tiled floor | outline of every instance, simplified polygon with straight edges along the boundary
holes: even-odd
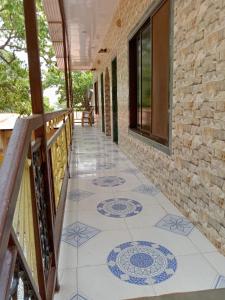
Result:
[[[60,293],[56,294],[55,300],[116,300],[178,292],[218,288],[225,287],[225,260],[198,230],[186,219],[181,214],[151,182],[145,178],[110,139],[106,137],[97,129],[76,127],[75,130],[72,156],[70,168],[72,177],[69,181],[59,264],[59,279],[61,287]]]

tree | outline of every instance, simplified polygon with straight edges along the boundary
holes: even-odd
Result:
[[[1,0],[0,7],[0,111],[15,112],[22,114],[30,114],[31,110],[30,91],[29,87],[28,66],[26,60],[26,53],[25,30],[24,22],[23,1],[21,0]],[[54,60],[54,52],[49,38],[47,21],[46,21],[41,1],[37,1],[37,10],[39,34],[39,41],[41,61],[42,69],[46,69],[48,65],[53,65],[57,63]],[[44,104],[45,110],[51,110],[48,99],[44,98]]]
[[[88,71],[77,71],[72,73],[73,87],[73,91],[74,105],[75,109],[78,105],[78,107],[86,107],[87,96],[87,92],[90,88],[92,85],[93,80],[93,76],[92,72]]]
[[[25,31],[23,5],[23,0],[1,0],[0,5],[0,111],[15,112],[22,114],[31,114],[31,109],[30,92],[28,74],[28,65],[26,59],[26,52]],[[64,73],[57,68],[54,52],[49,35],[47,22],[41,0],[36,0],[37,10],[37,15],[39,39],[39,45],[42,74],[42,81],[44,90],[55,86],[60,105],[66,103],[65,82]],[[74,101],[74,106],[85,106],[87,91],[90,87],[92,83],[92,72],[79,72],[77,71],[72,73]],[[44,97],[45,111],[51,110],[48,99]]]
[[[45,79],[43,83],[43,88],[45,89],[54,87],[55,89],[56,87],[56,95],[58,96],[58,100],[61,105],[64,102],[66,102],[65,83],[64,74],[63,72],[59,70],[56,64],[52,64],[45,72],[44,77],[45,75]]]
[[[93,80],[93,76],[92,72],[88,71],[74,71],[71,73],[73,85],[73,91],[74,107],[76,108],[81,107],[81,108],[85,107],[85,104],[88,88],[89,90],[92,85]],[[48,69],[45,75],[46,77],[44,83],[44,88],[56,87],[57,88],[57,92],[56,92],[59,98],[59,103],[65,103],[66,101],[65,85],[64,72],[61,71],[54,65],[49,68]]]
[[[31,104],[29,92],[29,88],[28,73],[27,69],[23,67],[18,59],[14,59],[10,64],[6,63],[0,63],[0,112],[15,112],[21,114],[29,115],[31,111]]]

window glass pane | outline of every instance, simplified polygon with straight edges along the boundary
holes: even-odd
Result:
[[[141,77],[141,39],[139,35],[137,38],[137,128],[141,129],[141,122],[142,124],[141,118],[142,120],[141,111],[141,100],[142,96],[141,94],[142,90]]]
[[[142,76],[141,74],[142,80],[142,130],[150,134],[151,128],[151,76],[151,35],[150,24],[149,24],[143,29],[142,34]]]

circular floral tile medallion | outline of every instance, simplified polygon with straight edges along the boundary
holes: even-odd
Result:
[[[136,215],[141,212],[142,208],[142,205],[138,202],[134,200],[126,198],[111,198],[113,199],[108,199],[99,203],[97,207],[98,212],[106,216],[110,217],[119,218],[123,218],[130,217]]]
[[[105,177],[100,177],[95,179],[92,181],[94,185],[105,187],[112,187],[121,185],[125,183],[126,182],[124,178],[119,177],[115,176],[103,176]]]
[[[177,262],[175,256],[165,247],[155,243],[146,241],[137,241],[133,242],[127,242],[120,245],[113,249],[110,253],[107,259],[107,263],[110,270],[115,276],[122,280],[132,284],[143,285],[151,285],[159,283],[164,281],[168,279],[173,276],[176,270],[177,266]]]

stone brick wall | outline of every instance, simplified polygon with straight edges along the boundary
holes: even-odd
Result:
[[[159,185],[161,190],[190,220],[194,222],[205,235],[225,254],[225,0],[174,0],[174,19],[173,48],[172,133],[171,155],[167,155],[154,147],[146,144],[128,133],[128,121],[129,117],[128,104],[128,36],[132,30],[155,0],[121,0],[102,46],[109,49],[108,54],[99,54],[96,61],[96,79],[108,66],[111,75],[111,61],[117,55],[118,83],[118,108],[119,130],[119,145],[134,162],[155,184]],[[120,26],[118,20],[122,20]]]

